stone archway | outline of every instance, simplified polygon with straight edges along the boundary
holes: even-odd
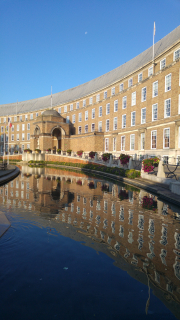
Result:
[[[51,135],[52,133],[52,148],[55,152],[57,149],[61,149],[61,129],[60,127],[57,127],[53,128]]]

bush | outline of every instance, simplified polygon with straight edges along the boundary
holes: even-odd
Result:
[[[35,151],[40,153],[42,151],[40,149],[36,148]]]
[[[57,152],[60,153],[61,153],[61,149],[57,149]]]
[[[24,149],[24,152],[27,153],[27,152],[32,153],[32,150],[30,149]]]
[[[89,185],[89,189],[94,189],[94,184],[95,183],[91,182],[87,185]]]
[[[89,157],[92,159],[94,159],[96,153],[93,151],[92,151],[89,153]]]
[[[51,148],[49,148],[45,151],[50,152],[51,152]]]
[[[125,154],[121,154],[119,158],[122,165],[127,165],[125,164],[129,163],[130,156]]]
[[[126,177],[130,179],[134,179],[140,177],[140,171],[134,170],[136,169],[132,169],[130,170],[126,170],[125,175]]]
[[[70,149],[68,149],[67,152],[69,154],[71,154],[72,150]]]
[[[147,196],[144,196],[142,200],[142,207],[146,209],[156,211],[157,207],[157,201],[156,201],[151,198]]]
[[[80,180],[77,180],[76,184],[82,186],[82,180],[78,179]]]
[[[79,150],[81,151],[77,151],[77,154],[79,157],[82,156],[83,152],[83,150]]]
[[[101,188],[101,190],[105,192],[109,192],[109,187],[110,186],[103,184]]]
[[[125,190],[120,190],[120,192],[118,196],[121,201],[125,199],[128,199],[128,192]]]
[[[102,156],[102,160],[106,162],[107,161],[110,159],[110,155],[113,155],[110,153],[104,153]]]
[[[153,157],[155,158],[144,159],[142,162],[142,168],[144,172],[148,172],[148,173],[153,171],[156,166],[157,168],[160,160],[158,157]]]

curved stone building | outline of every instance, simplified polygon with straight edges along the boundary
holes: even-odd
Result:
[[[139,55],[121,66],[97,78],[79,86],[52,95],[52,102],[51,95],[18,103],[13,103],[0,106],[0,122],[1,129],[0,150],[2,155],[4,149],[8,152],[8,133],[9,135],[9,148],[12,153],[16,148],[22,151],[26,148],[38,148],[44,151],[49,148],[66,150],[70,149],[76,152],[81,149],[85,151],[104,151],[116,153],[159,155],[180,158],[180,25],[154,45],[154,61],[152,47],[143,52]],[[12,124],[9,133],[5,132],[8,122],[8,116]]]

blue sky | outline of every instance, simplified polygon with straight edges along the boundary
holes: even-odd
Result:
[[[156,21],[156,28],[155,43],[174,29],[180,24],[180,0],[53,0],[0,0],[0,104],[23,101],[51,94],[51,85],[54,93],[71,88],[95,78],[117,67],[126,62],[151,46],[153,41],[153,25]]]

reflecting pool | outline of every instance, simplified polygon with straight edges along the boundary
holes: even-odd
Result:
[[[11,319],[15,320],[28,319],[38,320],[45,319],[70,319],[74,320],[99,319],[105,320],[124,319],[180,319],[180,208],[171,205],[160,201],[156,196],[134,187],[105,180],[81,173],[50,168],[32,168],[22,167],[20,175],[14,180],[5,185],[0,187],[0,196],[1,212],[5,213],[12,225],[0,239],[0,255],[1,259],[0,270],[0,308],[1,320]]]

